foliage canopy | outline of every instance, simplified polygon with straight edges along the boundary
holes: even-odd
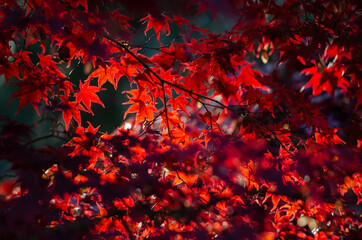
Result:
[[[0,172],[0,236],[4,239],[342,239],[361,239],[362,192],[361,155],[362,134],[360,121],[362,100],[361,1],[353,0],[287,1],[213,0],[142,1],[138,0],[0,0],[0,73],[5,83],[17,87],[10,100],[19,99],[18,111],[31,104],[41,119],[34,123],[20,123],[0,114],[0,159],[10,164],[10,169]],[[94,106],[99,105],[109,110],[99,93],[128,84],[126,122],[112,133],[101,132],[92,122],[85,123],[81,117],[94,114]],[[215,33],[213,28],[201,25],[210,16],[216,21],[229,24],[224,32]],[[38,136],[33,130],[42,120],[51,123],[47,136]],[[61,147],[35,145],[39,140],[61,138]],[[85,78],[73,79],[69,74],[82,67]]]

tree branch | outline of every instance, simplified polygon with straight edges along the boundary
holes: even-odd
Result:
[[[274,130],[266,126],[262,123],[248,114],[248,113],[239,109],[238,110],[234,109],[229,106],[227,106],[219,101],[201,94],[195,93],[193,91],[174,83],[168,81],[161,78],[158,74],[154,72],[152,68],[141,59],[134,53],[125,45],[120,42],[115,40],[108,35],[109,34],[104,33],[104,37],[118,46],[124,50],[137,60],[140,63],[153,75],[159,80],[164,92],[164,84],[167,84],[188,93],[193,99],[197,99],[193,96],[201,97],[200,98],[206,99],[217,104],[223,108],[228,110],[239,114],[243,117],[246,118],[252,122],[259,125],[264,127],[269,131],[270,131],[273,136],[279,143],[285,151],[286,150],[291,156],[292,154],[280,140],[275,133]],[[167,109],[165,105],[166,111],[166,120],[168,120]],[[170,130],[168,125],[169,136],[170,134]],[[165,95],[164,93],[164,97],[165,99]],[[170,135],[170,139],[171,141],[171,137]],[[262,131],[261,128],[260,131]]]

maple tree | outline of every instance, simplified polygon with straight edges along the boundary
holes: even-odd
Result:
[[[35,123],[22,123],[0,114],[0,160],[9,164],[8,170],[0,169],[0,237],[4,239],[361,239],[362,184],[361,167],[361,107],[362,101],[361,2],[355,0],[281,1],[226,0],[129,1],[105,0],[6,0],[0,2],[0,73],[5,86],[13,85],[17,87],[9,101],[19,99],[18,112],[28,105],[32,106],[40,117]],[[125,123],[111,133],[105,133],[91,122],[82,121],[82,116],[94,114],[94,106],[99,105],[109,110],[99,93],[119,88],[121,84],[128,85],[125,118]],[[228,23],[221,33],[201,23],[206,18]],[[34,129],[41,121],[50,122],[49,135],[39,137]],[[62,146],[38,145],[39,141],[58,138]],[[71,79],[70,73],[83,67],[85,78]]]

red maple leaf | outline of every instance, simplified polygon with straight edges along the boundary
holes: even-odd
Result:
[[[63,110],[62,116],[66,124],[66,129],[67,131],[69,127],[69,123],[72,117],[75,119],[79,126],[80,124],[81,126],[81,115],[79,110],[84,110],[82,111],[88,112],[80,103],[72,101],[68,101],[70,100],[68,98],[64,96],[60,96],[60,98],[62,101],[59,108],[62,112]]]
[[[309,82],[305,85],[306,88],[311,87],[312,87],[313,91],[313,95],[318,95],[324,91],[328,92],[333,98],[336,86],[344,88],[349,85],[348,80],[344,79],[342,75],[343,71],[341,69],[337,69],[337,67],[329,68],[323,68],[323,66],[318,63],[313,67],[307,68],[303,70],[302,69],[302,73],[306,73],[308,75],[312,75],[312,77]]]
[[[39,81],[33,81],[33,79],[27,79],[19,83],[15,83],[13,84],[21,88],[20,89],[12,95],[9,101],[10,102],[12,98],[20,98],[19,107],[16,113],[16,114],[24,107],[28,104],[30,103],[32,105],[39,115],[38,106],[40,102],[41,99],[46,100],[47,100],[46,91],[46,85]]]
[[[91,109],[91,104],[92,102],[97,103],[105,107],[103,103],[96,94],[98,92],[103,89],[99,88],[101,87],[92,86],[88,86],[90,85],[90,81],[86,81],[83,85],[81,81],[79,87],[80,88],[79,92],[75,93],[76,101],[77,103],[83,102],[83,103],[89,111],[89,112],[93,114],[92,110]]]
[[[182,28],[182,25],[187,25],[189,24],[189,20],[188,20],[176,15],[177,16],[173,15],[173,17],[172,21],[180,28]]]
[[[107,81],[109,81],[113,85],[116,90],[119,78],[115,80],[115,73],[119,72],[118,71],[116,68],[112,67],[110,67],[106,64],[101,64],[104,66],[101,66],[97,69],[91,74],[88,77],[87,81],[91,79],[92,78],[98,78],[98,87],[100,87]]]
[[[192,105],[188,102],[184,96],[178,96],[178,97],[170,99],[169,102],[171,102],[173,111],[177,111],[175,110],[179,109],[188,114],[190,114],[187,111],[186,106],[192,107]]]
[[[117,69],[117,71],[114,71],[116,79],[118,79],[123,76],[126,76],[130,82],[132,81],[132,77],[137,76],[139,72],[138,73],[138,68],[129,63],[128,59],[123,59],[120,61],[111,61],[112,63],[112,69]]]
[[[265,86],[257,80],[263,79],[259,76],[262,76],[260,72],[258,72],[255,70],[251,69],[251,65],[247,65],[243,67],[240,74],[239,74],[237,78],[237,82],[246,86],[251,86],[254,88],[259,88],[264,90],[268,90],[269,88]]]
[[[153,113],[158,111],[157,109],[151,101],[152,99],[147,93],[146,89],[140,85],[138,89],[127,91],[127,93],[132,95],[132,96],[128,102],[124,103],[125,104],[132,104],[129,109],[125,112],[124,116],[127,116],[128,113],[137,113],[136,118],[135,125],[144,120],[147,118],[149,121],[153,120],[154,115]]]
[[[168,21],[172,20],[171,19],[165,15],[154,15],[148,14],[148,16],[144,18],[141,19],[141,21],[148,21],[148,24],[146,29],[144,33],[146,34],[151,28],[155,28],[154,29],[156,33],[158,41],[162,29],[166,29],[168,31],[168,35],[170,35],[170,30],[169,26]]]

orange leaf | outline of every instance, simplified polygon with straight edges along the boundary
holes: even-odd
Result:
[[[117,88],[118,80],[117,78],[115,82],[115,73],[119,72],[118,71],[117,69],[113,67],[109,68],[109,66],[105,64],[104,65],[105,67],[100,66],[99,68],[94,71],[90,76],[89,74],[87,81],[91,79],[92,78],[98,78],[98,87],[100,87],[107,81],[108,81],[112,84],[113,84],[115,89]]]
[[[281,198],[281,196],[277,195],[272,195],[272,199],[273,207],[271,210],[271,212],[275,210],[276,209],[279,202]]]
[[[197,179],[198,177],[198,175],[194,174],[186,175],[185,173],[181,172],[176,173],[176,171],[173,175],[177,176],[176,177],[173,183],[172,182],[172,186],[175,186],[180,184],[185,183],[189,186],[191,187]]]
[[[274,222],[277,223],[278,222],[280,218],[280,214],[278,209],[276,209],[276,212],[274,216]]]
[[[263,205],[271,195],[272,196],[273,195],[269,192],[267,192],[263,201],[262,202]]]
[[[100,212],[99,212],[101,217],[103,217],[107,215],[107,212],[105,208],[101,207],[99,203],[97,201],[96,204]]]

